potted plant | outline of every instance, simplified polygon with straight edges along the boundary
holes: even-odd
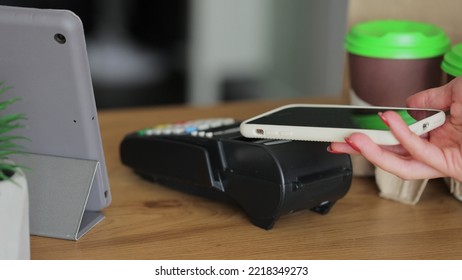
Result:
[[[21,136],[11,135],[15,130],[22,127],[21,120],[25,119],[24,114],[6,114],[2,113],[7,107],[18,100],[18,98],[9,98],[3,99],[4,93],[11,88],[6,86],[0,81],[0,259],[30,259],[29,214],[29,203],[27,182],[23,169],[8,158],[12,155],[24,153],[20,145],[17,144],[17,140],[25,139]]]

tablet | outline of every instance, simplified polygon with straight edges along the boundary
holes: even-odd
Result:
[[[5,98],[18,96],[21,100],[8,107],[7,112],[24,113],[28,119],[23,123],[27,126],[17,132],[31,140],[21,142],[27,152],[38,154],[99,161],[98,171],[86,205],[87,210],[98,211],[110,204],[111,198],[97,115],[82,23],[74,13],[63,10],[51,10],[0,6],[0,81],[4,81],[4,86],[9,86],[13,88],[5,93]]]
[[[446,116],[443,111],[431,109],[364,106],[290,104],[270,111],[245,121],[241,124],[240,129],[243,136],[253,138],[261,138],[291,140],[322,141],[327,142],[344,142],[345,138],[355,132],[367,134],[375,143],[382,145],[394,145],[399,143],[388,128],[379,117],[378,113],[392,110],[398,113],[407,124],[411,131],[418,135],[426,133],[444,124]]]

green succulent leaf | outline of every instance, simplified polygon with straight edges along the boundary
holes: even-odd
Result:
[[[24,168],[8,160],[9,156],[16,154],[25,154],[23,146],[18,144],[17,141],[29,140],[28,138],[17,135],[10,135],[10,133],[25,126],[20,122],[27,119],[23,113],[2,114],[1,111],[6,109],[7,107],[20,100],[20,98],[8,98],[0,101],[0,180],[10,180],[13,173],[15,173],[18,168]],[[12,88],[4,85],[4,82],[0,82],[0,96]]]

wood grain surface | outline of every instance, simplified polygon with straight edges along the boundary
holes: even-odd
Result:
[[[209,107],[195,107],[173,106],[101,111],[99,117],[113,198],[113,202],[104,212],[106,218],[79,241],[71,241],[32,236],[31,241],[31,254],[33,259],[458,259],[462,258],[462,203],[454,198],[441,180],[432,180],[416,207],[380,198],[373,178],[355,178],[348,194],[335,205],[329,214],[323,216],[307,210],[280,217],[272,230],[267,231],[252,225],[243,211],[235,206],[216,202],[182,193],[142,180],[119,161],[119,145],[125,134],[155,124],[210,117],[230,117],[244,119],[283,104],[302,102],[311,103],[338,103],[338,100],[314,99],[304,100],[291,100],[239,102]]]

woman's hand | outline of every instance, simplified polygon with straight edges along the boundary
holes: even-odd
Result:
[[[360,154],[375,165],[404,179],[415,179],[445,177],[451,177],[462,182],[462,76],[441,87],[425,90],[410,97],[407,103],[409,107],[438,109],[450,112],[445,122],[442,126],[431,131],[424,137],[420,137],[410,131],[408,127],[397,113],[390,111],[380,114],[382,121],[389,126],[391,131],[401,144],[396,146],[380,146],[376,144],[366,135],[359,133],[355,133],[346,138],[344,143],[332,143],[328,149],[330,152],[337,153]]]

